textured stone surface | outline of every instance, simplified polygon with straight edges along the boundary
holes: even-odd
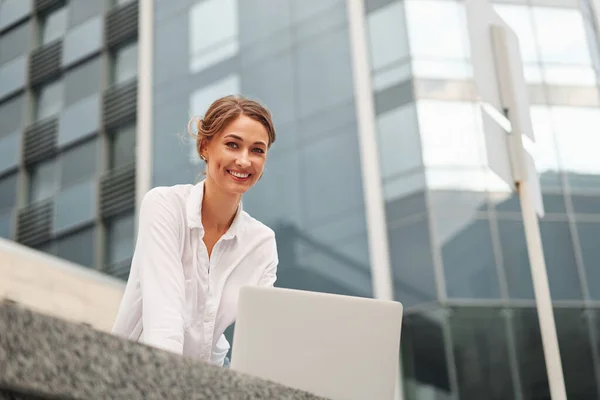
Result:
[[[143,345],[127,341],[95,330],[87,325],[75,324],[33,312],[13,303],[0,303],[0,399],[20,398],[117,399],[289,399],[319,399],[316,396],[225,369],[188,359]]]

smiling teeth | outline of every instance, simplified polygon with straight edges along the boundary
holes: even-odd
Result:
[[[248,174],[243,174],[231,171],[229,171],[230,174],[236,177],[241,178],[243,179],[248,177],[250,175]]]

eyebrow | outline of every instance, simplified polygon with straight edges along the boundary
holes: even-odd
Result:
[[[230,137],[238,140],[242,142],[244,141],[242,137],[239,136],[234,134],[229,134],[224,137],[226,138]],[[254,144],[264,145],[265,147],[267,146],[265,142],[263,141],[256,141]]]

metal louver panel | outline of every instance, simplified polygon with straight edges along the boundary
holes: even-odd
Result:
[[[57,143],[58,121],[56,118],[51,118],[40,121],[29,126],[25,129],[24,140],[24,159],[26,164],[30,164],[34,162],[39,162],[56,154],[57,150]]]
[[[106,42],[109,47],[113,47],[130,39],[136,38],[138,34],[138,2],[136,1],[121,7],[114,8],[107,14],[106,21]]]
[[[134,163],[106,173],[101,180],[101,211],[102,217],[107,218],[118,214],[127,211],[134,209],[135,205],[135,163]]]
[[[35,86],[51,78],[60,74],[61,70],[61,64],[62,50],[63,44],[61,39],[34,51],[30,56],[29,73],[29,78],[31,86]]]
[[[106,272],[110,275],[123,280],[128,280],[132,259],[130,258],[125,260],[111,264],[106,267]]]
[[[128,83],[110,88],[104,93],[103,116],[105,127],[109,129],[135,120],[137,111],[137,80],[134,80]]]
[[[33,246],[44,242],[51,239],[52,225],[52,200],[37,203],[20,210],[18,217],[18,242],[29,246]]]
[[[59,7],[65,4],[67,2],[64,0],[35,0],[35,9],[37,13],[43,13],[53,8]]]

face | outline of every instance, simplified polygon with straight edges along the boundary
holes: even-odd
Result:
[[[225,129],[208,140],[204,140],[202,147],[202,153],[207,160],[207,180],[211,180],[220,189],[228,193],[242,195],[259,180],[263,172],[267,154],[268,134],[264,126],[260,123],[244,115],[241,115],[224,128]]]

